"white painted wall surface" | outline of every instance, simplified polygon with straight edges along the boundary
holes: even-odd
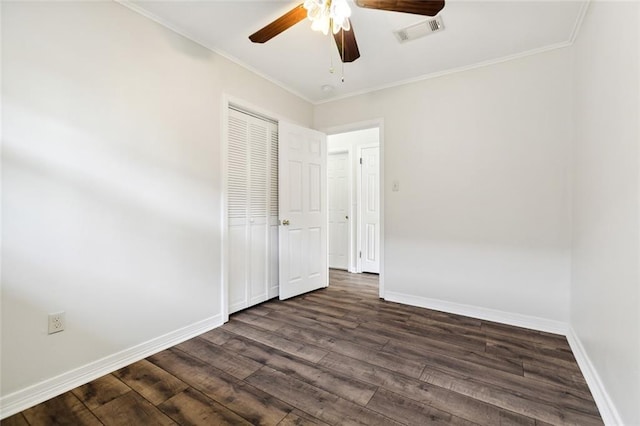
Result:
[[[640,94],[640,5],[636,2],[606,2],[592,1],[574,46],[575,62],[574,112],[575,120],[573,199],[573,256],[571,298],[571,325],[615,407],[609,424],[640,425],[640,308],[639,243],[640,233],[638,204],[640,200],[639,192]]]
[[[2,117],[3,121],[2,150],[2,397],[200,321],[220,319],[221,174],[220,169],[221,125],[223,92],[305,125],[311,125],[313,106],[271,83],[114,2],[72,2],[64,3],[2,2]],[[47,312],[66,311],[67,331],[54,335],[46,335]]]
[[[385,291],[405,295],[410,300],[433,299],[554,321],[567,321],[569,301],[570,237],[569,156],[571,132],[571,56],[566,48],[516,60],[319,105],[315,110],[315,128],[326,128],[379,118],[384,118],[385,222]],[[400,192],[391,192],[391,182],[399,180]]]

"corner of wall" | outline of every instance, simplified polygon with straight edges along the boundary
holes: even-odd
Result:
[[[569,325],[567,336],[568,342],[583,375],[587,382],[588,387],[591,392],[605,425],[623,425],[623,422],[601,379],[574,329]]]

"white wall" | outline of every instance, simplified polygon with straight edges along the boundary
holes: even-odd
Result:
[[[223,92],[305,125],[312,124],[312,106],[271,83],[114,2],[2,2],[3,127],[2,145],[2,398],[82,366],[202,321],[211,326],[220,318],[220,207],[222,198],[220,164],[222,101]],[[47,312],[66,311],[67,329],[62,334],[46,335]]]
[[[591,4],[574,47],[575,61],[575,79],[574,108],[575,120],[573,200],[573,258],[571,296],[571,324],[600,380],[620,416],[609,419],[611,424],[640,425],[640,310],[639,243],[640,233],[638,204],[640,200],[638,180],[639,175],[640,71],[639,62],[640,8],[637,2],[595,2]]]
[[[349,272],[357,272],[357,228],[358,224],[357,211],[358,196],[357,191],[357,175],[360,170],[358,165],[359,161],[358,150],[361,146],[379,144],[379,127],[365,129],[352,131],[330,135],[327,138],[328,153],[343,152],[348,152],[350,161],[350,178],[351,188],[349,189],[350,197],[349,229],[350,235],[350,257]]]
[[[570,240],[569,154],[571,131],[571,58],[567,48],[507,62],[319,105],[315,110],[315,127],[324,128],[380,118],[384,118],[385,221],[385,293],[415,303],[439,301],[474,306],[477,312],[494,310],[546,320],[551,327],[568,320],[569,292]],[[391,192],[391,183],[399,180],[400,192]]]

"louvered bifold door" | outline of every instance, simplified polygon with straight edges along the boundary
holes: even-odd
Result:
[[[268,201],[269,207],[268,211],[269,219],[269,262],[268,266],[269,276],[269,290],[268,299],[279,296],[279,213],[278,208],[279,204],[278,195],[278,133],[277,126],[274,124],[270,131],[270,135],[271,141],[269,155],[269,197]]]
[[[227,162],[228,248],[229,312],[232,313],[264,301],[278,295],[277,276],[278,249],[277,242],[277,160],[274,180],[273,164],[274,152],[277,159],[277,127],[274,123],[231,109],[229,110]]]

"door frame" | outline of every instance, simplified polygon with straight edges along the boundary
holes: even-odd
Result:
[[[348,243],[348,249],[347,270],[352,273],[358,271],[352,270],[354,248],[353,233],[354,233],[353,224],[357,213],[354,212],[353,203],[353,195],[352,191],[353,185],[353,172],[352,168],[353,160],[353,156],[352,149],[341,149],[327,150],[327,156],[341,154],[347,154],[348,168],[348,213],[349,217],[348,230],[349,234]],[[329,187],[327,185],[327,191],[329,191]],[[328,200],[328,193],[327,198]]]
[[[379,294],[380,298],[384,299],[385,293],[384,276],[385,278],[385,257],[384,230],[385,226],[384,215],[385,186],[384,161],[384,118],[375,119],[358,122],[350,123],[338,126],[332,126],[318,129],[328,135],[330,135],[374,128],[378,128],[378,135],[380,162],[380,252]]]

